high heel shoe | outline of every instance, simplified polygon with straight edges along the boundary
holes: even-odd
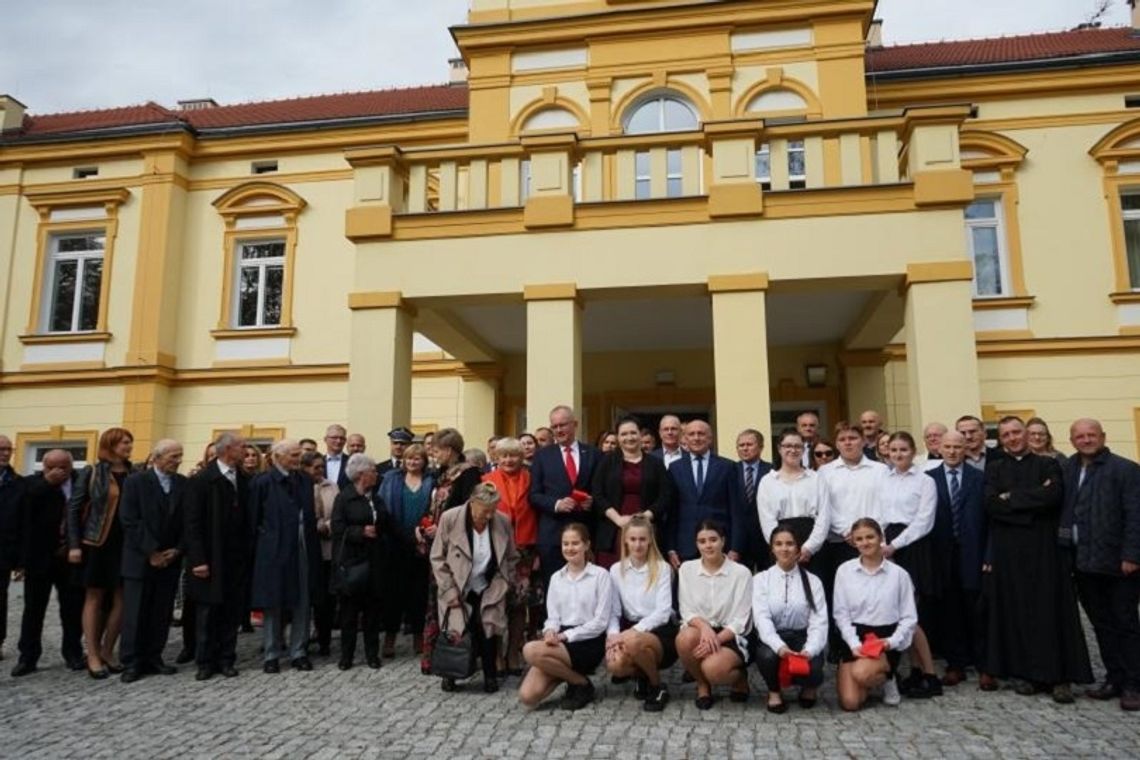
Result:
[[[103,680],[108,678],[110,674],[108,668],[105,666],[97,670],[92,670],[88,665],[87,670],[90,677],[95,680]]]

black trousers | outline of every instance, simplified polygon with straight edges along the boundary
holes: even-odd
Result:
[[[222,668],[235,665],[236,659],[236,647],[238,632],[244,608],[244,582],[225,587],[223,602],[216,604],[198,603],[196,607],[196,661],[199,668]]]
[[[362,627],[365,655],[367,659],[379,658],[379,636],[381,617],[381,600],[375,596],[365,595],[354,596],[342,595],[339,599],[341,615],[341,661],[351,663],[355,655],[358,626],[358,622],[362,618]]]
[[[481,607],[482,594],[469,592],[466,599],[471,608],[472,613],[468,620],[468,630],[470,634],[474,650],[480,658],[484,680],[488,681],[497,677],[497,661],[501,636],[487,636],[482,624],[480,611]]]
[[[933,649],[945,658],[948,668],[964,670],[969,666],[975,666],[980,672],[984,672],[985,634],[985,612],[980,589],[964,589],[957,572],[952,572],[944,586],[942,599],[928,602],[926,618],[930,622],[925,629]],[[959,564],[958,548],[954,548],[953,567],[957,568]]]
[[[52,573],[46,576],[26,577],[24,581],[25,589],[24,607],[18,648],[20,661],[35,666],[42,654],[42,635],[45,617],[53,586],[56,590],[62,633],[61,655],[65,661],[79,660],[83,658],[81,619],[85,593],[83,588],[73,583],[73,572],[64,558],[53,559]]]
[[[755,657],[758,669],[765,681],[769,692],[779,692],[781,688],[779,680],[779,668],[781,659],[778,654],[762,642],[757,642]],[[813,688],[822,684],[824,677],[824,659],[822,653],[810,660],[810,675],[795,677],[794,684],[802,687]],[[807,631],[783,630],[777,632],[790,649],[799,652],[804,646],[807,639]]]
[[[422,635],[425,621],[425,614],[428,598],[429,575],[431,571],[428,558],[413,552],[402,552],[397,561],[396,571],[387,573],[388,583],[385,592],[385,602],[383,614],[383,626],[386,633],[394,635],[400,632],[402,624],[406,624],[414,635]]]
[[[329,651],[332,633],[337,607],[338,597],[331,593],[324,593],[313,605],[313,619],[317,634],[317,643],[320,651]],[[330,560],[322,560],[322,577],[326,579],[330,578],[332,570]]]
[[[145,579],[123,578],[124,591],[123,622],[121,645],[121,661],[124,668],[155,669],[163,664],[163,652],[167,643],[175,598],[179,581],[180,569],[177,565],[161,569],[151,569]]]
[[[197,649],[197,622],[197,604],[191,597],[189,593],[189,580],[191,576],[190,568],[185,567],[180,577],[180,591],[182,606],[180,622],[182,630],[182,650],[196,655]]]
[[[7,624],[10,576],[12,569],[11,564],[6,560],[0,557],[0,645],[7,639]]]
[[[1140,614],[1137,609],[1140,604],[1140,574],[1123,577],[1077,572],[1077,583],[1080,600],[1092,624],[1106,671],[1106,682],[1131,691],[1140,691]]]

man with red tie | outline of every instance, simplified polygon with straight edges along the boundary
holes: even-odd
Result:
[[[592,498],[589,492],[594,470],[600,458],[600,451],[576,438],[578,424],[572,407],[561,405],[551,410],[549,418],[554,440],[552,444],[536,451],[531,468],[530,502],[539,512],[539,525],[537,547],[543,576],[546,581],[565,564],[561,552],[561,533],[564,526],[574,522],[584,523],[593,532]]]

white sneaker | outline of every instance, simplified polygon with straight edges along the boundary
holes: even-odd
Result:
[[[900,705],[901,701],[901,696],[897,680],[896,678],[890,677],[884,683],[882,688],[883,696],[883,703],[888,706],[896,707]]]

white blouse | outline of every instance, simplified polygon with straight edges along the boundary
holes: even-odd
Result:
[[[837,539],[843,539],[849,534],[855,521],[865,517],[870,517],[878,520],[880,516],[877,501],[878,478],[886,469],[885,465],[870,459],[864,455],[861,461],[852,467],[840,458],[828,463],[819,470],[819,474],[827,485],[831,512],[831,535]]]
[[[679,572],[679,605],[681,617],[685,625],[690,623],[696,618],[703,618],[710,626],[730,629],[739,637],[746,636],[751,630],[751,594],[752,576],[746,567],[726,558],[720,569],[713,573],[708,573],[699,558],[682,563]]]
[[[620,621],[622,617],[634,624],[633,629],[642,632],[649,632],[673,620],[672,593],[672,568],[664,561],[660,561],[653,587],[649,586],[649,567],[648,563],[639,568],[635,567],[628,560],[624,563],[616,563],[609,569],[614,591],[611,619],[607,633],[617,634],[620,630]]]
[[[872,572],[863,567],[860,557],[844,562],[837,570],[833,594],[833,611],[836,627],[846,643],[853,649],[861,644],[855,629],[855,624],[874,626],[897,624],[896,630],[888,640],[893,651],[901,651],[910,647],[917,622],[914,587],[908,573],[890,560],[883,560],[880,566]]]
[[[882,527],[892,524],[905,524],[907,528],[889,543],[896,549],[900,549],[928,535],[934,526],[937,503],[937,492],[934,480],[917,466],[912,466],[909,470],[901,472],[892,468],[880,475],[878,492],[882,507]]]
[[[774,652],[778,653],[786,644],[778,634],[780,630],[808,631],[804,650],[814,657],[822,653],[827,644],[828,630],[828,617],[826,596],[821,580],[816,576],[798,567],[787,573],[778,566],[774,566],[756,575],[753,580],[752,603],[753,618],[760,640]],[[801,571],[806,576],[810,586],[815,607],[813,612],[804,593]]]
[[[473,542],[472,549],[472,568],[464,590],[464,594],[473,591],[477,594],[485,590],[489,584],[485,577],[486,572],[490,565],[492,557],[492,551],[490,541],[490,524],[481,533],[472,529]]]
[[[792,518],[814,518],[814,528],[802,547],[815,555],[827,538],[831,525],[830,497],[824,482],[814,470],[803,470],[798,477],[791,481],[785,481],[780,476],[779,471],[773,470],[762,478],[757,490],[757,504],[763,539],[767,543],[780,520]]]
[[[583,571],[575,578],[570,576],[568,564],[553,574],[547,593],[547,618],[543,631],[563,632],[568,642],[592,639],[605,633],[612,614],[612,582],[608,571],[588,562]]]

